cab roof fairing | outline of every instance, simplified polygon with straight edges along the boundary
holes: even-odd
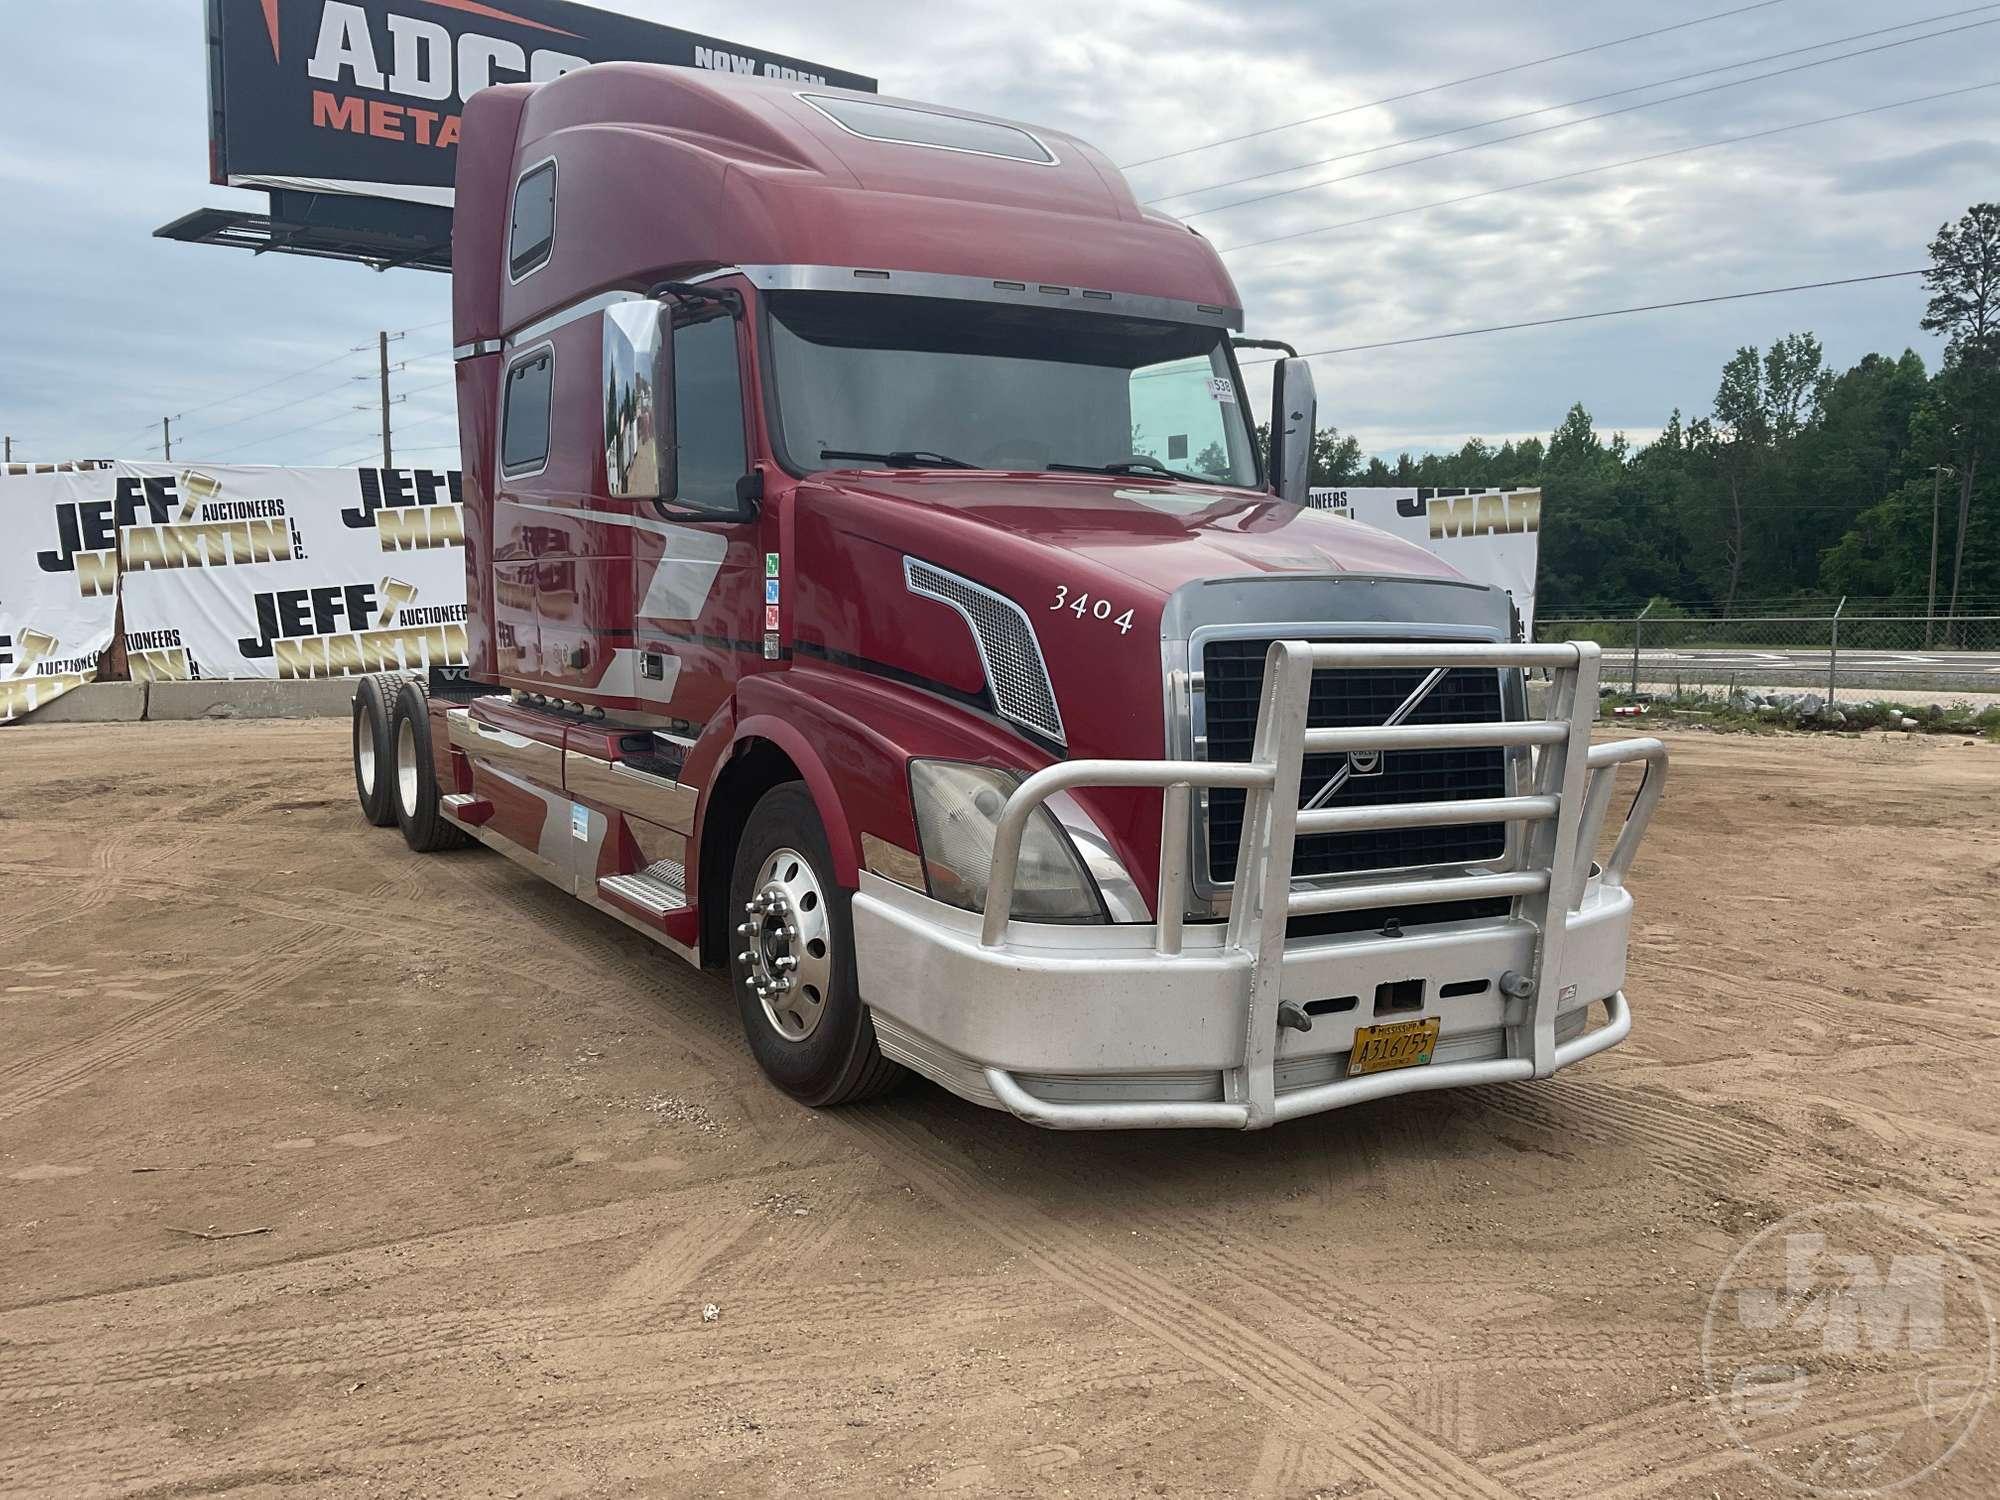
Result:
[[[518,110],[468,111],[466,137],[484,166],[488,153],[472,137],[481,124],[515,125],[510,174],[503,186],[489,167],[472,183],[461,159],[459,218],[475,215],[488,229],[474,232],[483,266],[464,279],[492,298],[456,298],[455,344],[493,339],[604,289],[746,264],[848,266],[1056,284],[1238,309],[1238,291],[1209,242],[1177,221],[1141,208],[1116,168],[1092,147],[1061,132],[883,96],[651,64],[609,63],[579,69],[547,84],[525,87]],[[1024,130],[1056,158],[1051,163],[855,135],[824,111],[844,99]],[[514,286],[484,262],[500,259],[515,177],[551,155],[558,160],[557,240],[550,262]]]

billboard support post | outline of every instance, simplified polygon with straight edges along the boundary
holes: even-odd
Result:
[[[393,467],[390,405],[388,348],[389,338],[387,331],[379,331],[378,338],[382,464],[385,469]]]

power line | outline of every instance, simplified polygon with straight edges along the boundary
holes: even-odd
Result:
[[[1761,0],[1748,4],[1674,24],[1428,86],[1379,99],[1297,119],[1120,165],[1120,170],[1128,170],[1267,135],[1299,126],[1387,105],[1636,42],[1787,3],[1787,0]]]
[[[264,408],[206,429],[197,429],[197,433],[204,438],[212,437],[216,433],[320,399],[336,392],[347,392],[353,381],[367,377],[347,376],[337,383],[291,401]]]
[[[272,387],[328,367],[361,351],[360,349],[351,349],[328,359],[263,382],[257,387],[250,388],[232,395],[202,403],[172,414],[172,419],[178,421],[191,414],[210,409],[267,391]],[[149,423],[139,430],[150,431],[153,424]]]
[[[2000,23],[1998,17],[1866,48],[1590,115],[1357,172],[1183,212],[1178,217],[1190,219],[1391,170],[1428,163],[1450,156],[1566,129],[1929,40]],[[1395,149],[1666,86],[1938,21],[2000,8],[2000,4],[1987,4],[1921,21],[1904,23],[1705,69],[1632,87],[1287,166],[1186,190],[1146,201],[1146,206]]]
[[[1579,314],[1575,314],[1353,345],[1307,352],[1302,358],[1326,357],[1549,326],[1778,295],[1923,276],[1926,269],[1863,276],[1679,300]],[[1272,362],[1277,356],[1260,356],[1240,363],[1257,364]]]
[[[258,386],[192,406],[170,415],[173,421],[180,422],[187,416],[267,392],[273,387],[329,367],[356,354],[369,352],[370,345],[354,347],[320,362],[306,366],[263,382]],[[451,319],[445,318],[397,332],[403,335],[449,325]],[[307,398],[299,401],[261,409],[250,416],[266,414],[298,404]],[[246,417],[203,430],[212,433],[251,419]],[[414,358],[423,359],[451,353],[451,345]],[[155,429],[151,421],[133,431],[150,433]]]
[[[349,413],[339,413],[332,416],[253,440],[227,453],[210,456],[211,461],[222,461],[242,452],[247,448],[272,443],[301,432],[312,431],[344,418],[351,420]],[[373,410],[368,407],[352,407],[353,411]]]
[[[1510,192],[1545,186],[1619,169],[1651,163],[1815,127],[1978,92],[2000,86],[2000,80],[1996,80],[1749,133],[1489,189],[1342,222],[1279,234],[1218,248],[1218,253],[1226,254],[1245,249],[1371,224],[1394,218],[1475,201]]]

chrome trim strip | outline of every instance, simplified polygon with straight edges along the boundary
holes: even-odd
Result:
[[[615,762],[569,750],[564,753],[565,785],[573,796],[589,799],[684,835],[690,833],[698,797],[694,788]]]
[[[862,833],[860,841],[864,867],[875,874],[919,893],[927,890],[921,861],[915,853],[871,833]]]
[[[528,778],[544,791],[557,795],[561,787],[563,753],[561,748],[473,719],[469,710],[454,709],[446,712],[448,739],[453,748],[462,750],[471,758]]]
[[[543,316],[517,330],[503,341],[506,347],[513,348],[537,341],[582,318],[600,313],[610,307],[626,302],[644,300],[640,294],[626,290],[614,290],[592,296],[567,305]]]
[[[456,345],[451,353],[454,361],[486,356],[500,352],[505,346],[504,341],[499,339],[484,339]]]
[[[1016,282],[949,274],[884,269],[805,265],[746,265],[740,271],[761,289],[858,292],[987,302],[1013,306],[1056,306],[1076,311],[1206,326],[1238,331],[1243,327],[1243,310],[1133,293],[1044,283],[1030,276]]]

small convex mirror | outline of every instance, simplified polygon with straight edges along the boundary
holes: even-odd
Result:
[[[612,498],[654,500],[673,497],[675,487],[672,470],[674,425],[667,308],[654,300],[620,302],[602,313],[603,416],[607,493]]]

